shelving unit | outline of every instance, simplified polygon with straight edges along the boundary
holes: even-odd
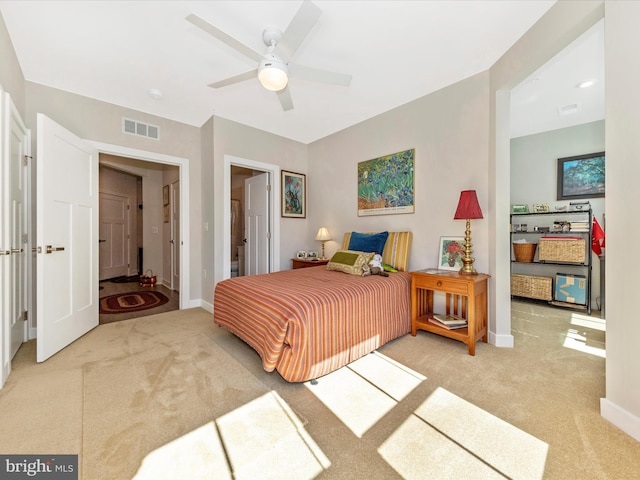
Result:
[[[580,309],[591,315],[592,256],[591,242],[592,238],[593,212],[589,210],[512,213],[510,217],[511,225],[511,244],[516,240],[523,239],[530,243],[538,243],[537,252],[532,262],[519,262],[515,260],[513,248],[511,246],[511,263],[512,285],[524,282],[539,288],[530,290],[534,293],[512,292],[512,296],[548,301],[550,305],[566,308]],[[539,240],[545,236],[552,236],[558,238],[581,237],[585,242],[584,261],[539,260],[540,247]],[[554,284],[558,274],[583,275],[586,281],[585,298],[585,304],[558,301],[555,296]],[[579,222],[587,226],[585,231],[551,231],[553,223],[562,221],[574,223]],[[551,278],[551,285],[550,300],[539,294],[540,289],[545,292],[549,278]],[[514,225],[527,225],[527,231],[514,231]],[[551,230],[545,233],[536,230],[541,227],[547,227]]]

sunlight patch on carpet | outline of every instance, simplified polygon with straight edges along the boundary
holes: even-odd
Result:
[[[380,455],[404,478],[504,478],[534,480],[543,478],[548,448],[548,444],[496,417],[442,388],[437,388],[393,434],[379,448]]]
[[[569,329],[566,334],[563,344],[564,347],[603,358],[606,358],[606,351],[603,344],[599,342],[593,342],[585,335],[580,333],[574,329]]]
[[[318,446],[305,430],[302,423],[291,409],[275,391],[272,391],[218,418],[216,422],[230,462],[235,479],[312,479],[330,466],[330,462]]]
[[[359,439],[416,387],[423,381],[425,377],[377,352],[373,352],[354,362],[318,379],[318,383],[305,382],[305,386],[335,414]]]
[[[233,479],[214,423],[209,423],[188,433],[153,451],[145,457],[133,480],[149,480],[185,478],[194,479],[214,478],[220,480]]]

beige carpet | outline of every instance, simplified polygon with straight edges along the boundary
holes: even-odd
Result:
[[[370,479],[411,478],[640,479],[640,444],[604,420],[599,414],[599,400],[604,394],[604,321],[561,310],[514,302],[512,314],[516,348],[506,350],[479,343],[474,357],[469,356],[464,344],[423,332],[398,339],[358,362],[319,380],[319,385],[285,383],[277,373],[264,373],[258,356],[247,345],[212,323],[211,315],[200,308],[101,325],[43,364],[35,364],[35,342],[26,343],[14,358],[12,375],[0,394],[1,453],[78,453],[82,479],[234,478],[238,479],[285,478]]]

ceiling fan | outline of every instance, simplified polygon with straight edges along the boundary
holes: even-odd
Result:
[[[275,92],[284,111],[293,110],[293,103],[288,85],[289,75],[313,81],[342,86],[349,86],[353,75],[337,73],[296,64],[290,64],[290,60],[302,42],[316,23],[323,12],[311,1],[305,0],[286,29],[284,33],[277,28],[267,27],[263,32],[263,40],[268,49],[264,54],[256,51],[195,14],[190,14],[185,18],[189,22],[218,39],[247,57],[257,62],[257,67],[247,72],[209,84],[213,88],[220,88],[257,77],[264,88]]]

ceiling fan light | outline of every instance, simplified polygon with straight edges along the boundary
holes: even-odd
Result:
[[[288,82],[288,70],[286,65],[277,58],[269,58],[261,61],[258,73],[259,80],[263,86],[265,88],[272,91],[279,91],[285,88]]]

